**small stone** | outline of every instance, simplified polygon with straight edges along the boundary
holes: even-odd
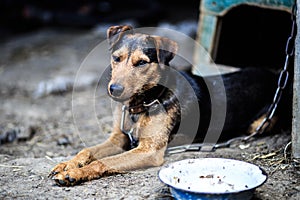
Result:
[[[71,144],[71,143],[68,137],[66,136],[64,136],[62,137],[57,140],[57,144],[60,145],[64,145],[65,146]]]

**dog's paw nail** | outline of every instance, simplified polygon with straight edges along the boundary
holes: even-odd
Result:
[[[51,171],[53,172],[49,172],[51,173],[47,176],[50,178],[51,178],[60,172],[55,171]]]
[[[59,185],[64,186],[66,185],[66,182],[65,181],[60,179],[56,179],[56,181]]]
[[[68,175],[67,176],[66,174],[65,179],[69,180],[69,182],[73,183],[74,181],[75,183],[76,179],[72,178]]]

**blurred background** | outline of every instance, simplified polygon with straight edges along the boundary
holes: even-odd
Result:
[[[118,24],[121,22],[129,22],[139,27],[150,26],[156,26],[160,25],[169,26],[185,21],[187,26],[196,25],[198,18],[200,0],[191,0],[187,2],[177,2],[169,0],[128,0],[124,1],[114,0],[43,0],[20,0],[16,1],[12,0],[0,0],[0,32],[2,40],[6,36],[10,36],[14,34],[36,30],[45,27],[59,27],[64,29],[68,28],[85,29],[90,29],[113,24]]]
[[[44,0],[39,1],[35,0],[0,0],[0,42],[10,37],[47,28],[52,28],[62,31],[86,31],[91,30],[100,34],[104,35],[107,28],[112,25],[121,24],[129,24],[135,27],[154,27],[169,28],[183,33],[193,38],[196,38],[199,15],[199,7],[201,0],[191,0],[187,2],[167,0],[128,0],[124,1],[114,0]],[[215,62],[221,64],[240,67],[250,66],[274,68],[277,69],[281,67],[284,61],[284,55],[285,43],[290,31],[290,14],[282,11],[268,9],[264,9],[260,7],[243,5],[234,8],[223,17],[217,52],[215,58]]]

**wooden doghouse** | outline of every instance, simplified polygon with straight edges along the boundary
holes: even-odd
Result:
[[[293,0],[212,0],[202,0],[200,3],[200,12],[197,35],[197,41],[200,45],[195,47],[194,56],[194,61],[193,74],[202,75],[206,73],[207,69],[216,65],[222,69],[226,68],[230,70],[232,66],[237,67],[243,67],[247,65],[255,66],[255,64],[260,67],[270,67],[269,64],[278,69],[282,68],[285,60],[285,44],[290,33],[291,23],[281,23],[285,27],[281,28],[282,34],[272,41],[266,44],[264,39],[263,42],[255,41],[257,50],[261,50],[266,47],[269,48],[277,53],[269,58],[263,54],[269,52],[268,50],[263,50],[263,52],[251,57],[252,61],[261,55],[264,56],[260,60],[268,61],[269,60],[275,60],[271,57],[281,59],[281,62],[271,63],[253,63],[246,62],[247,58],[242,56],[248,54],[246,53],[238,55],[247,45],[236,47],[236,56],[233,60],[237,63],[230,63],[230,56],[218,56],[220,49],[224,48],[226,50],[223,46],[226,40],[222,39],[224,34],[222,31],[223,27],[222,26],[224,20],[233,10],[244,9],[246,7],[264,10],[264,12],[276,12],[280,13],[272,16],[275,17],[279,17],[280,20],[284,18],[290,21],[290,14],[295,1]],[[296,60],[294,70],[294,88],[292,136],[293,157],[300,158],[300,68],[299,50],[300,42],[297,35],[296,45],[298,44],[296,48],[295,59]],[[243,19],[243,14],[239,16],[235,15],[241,23],[235,26],[246,25],[251,21]],[[240,45],[247,44],[245,41],[236,41],[234,37],[227,41],[241,43]],[[247,13],[255,18],[256,12],[254,9]],[[263,27],[267,31],[269,27]],[[276,46],[273,45],[283,46],[283,48]],[[279,22],[275,18],[274,22]],[[243,38],[247,41],[247,36]],[[252,45],[253,45],[251,41],[248,45]],[[240,27],[241,30],[246,27]],[[239,13],[244,13],[243,11]]]

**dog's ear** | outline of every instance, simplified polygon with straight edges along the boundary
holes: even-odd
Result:
[[[169,63],[174,57],[175,56],[178,49],[178,46],[176,42],[170,39],[163,37],[157,36],[153,36],[155,44],[155,46],[157,54],[158,62],[161,64],[168,65]]]
[[[107,31],[107,37],[109,45],[110,46],[109,49],[112,50],[112,49],[117,42],[120,41],[120,40],[124,35],[129,33],[133,33],[133,28],[131,26],[127,25],[124,25],[120,26],[111,26]]]

